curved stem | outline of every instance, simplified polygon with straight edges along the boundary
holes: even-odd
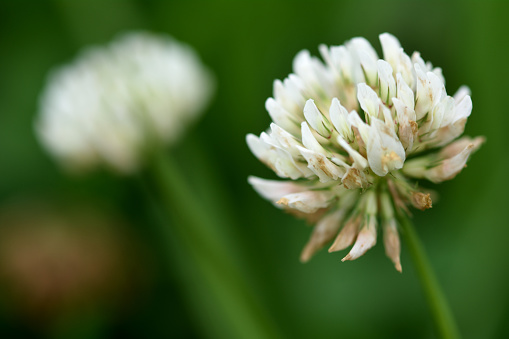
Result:
[[[174,217],[172,225],[175,234],[179,239],[171,239],[175,241],[180,241],[193,265],[190,269],[195,269],[200,280],[195,283],[195,287],[207,289],[210,293],[208,297],[212,299],[215,306],[214,314],[206,314],[205,317],[219,317],[223,322],[223,329],[228,328],[232,336],[236,338],[278,338],[279,334],[272,322],[264,311],[243,274],[241,266],[238,262],[236,252],[231,248],[221,232],[224,227],[221,221],[207,214],[207,209],[203,207],[188,185],[178,166],[162,150],[153,154],[148,171],[151,186],[162,200],[166,210]],[[205,312],[203,308],[198,312]]]
[[[437,328],[442,338],[447,339],[454,339],[461,338],[452,313],[444,294],[433,271],[422,244],[413,225],[408,218],[400,213],[398,218],[403,231],[402,234],[405,239],[418,275]]]

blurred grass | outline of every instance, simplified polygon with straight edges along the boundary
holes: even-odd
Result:
[[[64,200],[70,197],[110,208],[130,219],[140,234],[153,232],[134,184],[101,172],[79,178],[68,178],[41,150],[34,137],[32,123],[37,110],[37,99],[49,69],[70,60],[84,45],[105,43],[119,32],[132,29],[144,29],[167,33],[195,47],[206,64],[213,69],[218,80],[218,94],[209,111],[174,151],[197,186],[210,184],[221,189],[220,199],[227,205],[216,204],[218,197],[204,192],[200,198],[234,216],[240,223],[231,231],[233,239],[244,249],[244,260],[264,298],[268,300],[276,320],[291,338],[434,337],[430,319],[406,250],[402,252],[403,275],[398,274],[384,254],[382,246],[377,246],[364,257],[352,263],[340,263],[340,256],[320,252],[309,264],[301,265],[297,259],[310,231],[304,223],[284,214],[259,197],[246,183],[247,175],[274,178],[274,174],[251,155],[244,142],[245,133],[259,133],[268,126],[270,119],[264,108],[264,100],[272,94],[272,80],[284,78],[291,70],[291,60],[300,49],[307,48],[316,56],[319,43],[340,44],[353,36],[364,36],[380,51],[377,35],[388,30],[398,37],[407,53],[418,50],[424,58],[443,68],[449,94],[465,83],[472,89],[474,109],[466,128],[467,135],[485,135],[488,141],[455,180],[436,187],[442,197],[432,210],[415,213],[415,223],[451,303],[465,338],[503,338],[508,336],[509,273],[507,240],[509,236],[507,202],[509,159],[505,157],[509,144],[505,129],[509,122],[505,100],[505,80],[509,75],[507,42],[509,2],[369,1],[348,2],[260,1],[25,1],[3,0],[0,5],[0,203],[4,204],[19,196],[35,196]],[[103,337],[198,337],[197,322],[182,302],[173,273],[159,268],[157,287],[141,308],[101,326]],[[0,334],[13,337],[20,328],[8,325],[25,320],[4,318]],[[145,240],[158,257],[165,245],[147,235]],[[199,169],[200,161],[207,161],[211,172]],[[93,317],[82,326],[96,326]]]

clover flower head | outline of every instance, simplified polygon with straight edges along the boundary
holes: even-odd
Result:
[[[309,241],[302,252],[301,261],[307,261],[320,248],[332,241],[329,252],[341,251],[353,245],[343,260],[353,260],[361,256],[376,243],[378,230],[382,228],[386,253],[401,272],[399,239],[396,212],[408,212],[408,205],[423,210],[432,207],[431,193],[416,186],[415,179],[426,179],[436,184],[454,178],[464,167],[471,153],[478,149],[483,142],[483,138],[460,137],[473,107],[469,89],[462,86],[452,98],[447,94],[441,69],[423,60],[418,52],[407,55],[396,38],[388,33],[380,34],[383,55],[382,59],[366,39],[357,37],[340,46],[319,46],[323,62],[305,50],[298,53],[293,62],[294,73],[282,81],[274,81],[274,97],[266,100],[266,108],[273,121],[269,130],[258,136],[247,134],[247,144],[256,157],[272,169],[279,177],[292,179],[284,182],[251,177],[249,181],[257,192],[280,208],[316,223]]]
[[[172,144],[180,138],[187,126],[202,113],[212,94],[213,83],[211,74],[201,62],[192,48],[167,36],[159,36],[143,32],[132,32],[121,36],[106,46],[90,48],[82,52],[75,61],[52,72],[40,100],[40,110],[36,123],[36,131],[42,143],[50,153],[68,167],[79,170],[88,169],[101,163],[121,173],[132,173],[139,168],[145,151],[156,144]]]

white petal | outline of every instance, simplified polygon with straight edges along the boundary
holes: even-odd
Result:
[[[332,76],[322,63],[316,57],[311,57],[309,51],[303,50],[298,53],[294,59],[293,66],[294,71],[299,77],[303,79],[307,89],[317,95],[321,92],[328,94],[333,90],[332,81]]]
[[[417,135],[418,131],[418,127],[415,121],[415,114],[414,110],[408,107],[401,101],[395,98],[394,97],[393,102],[396,111],[399,128],[398,135],[399,133],[399,138],[403,146],[407,153],[412,150],[414,140]]]
[[[464,118],[468,118],[470,116],[472,109],[472,103],[471,99],[469,95],[467,95],[457,104],[455,114],[453,119],[453,123],[459,120]]]
[[[415,70],[415,64],[418,64],[419,68],[424,72],[428,72],[428,68],[426,64],[420,55],[420,53],[418,52],[414,52],[411,57],[411,59]]]
[[[345,107],[342,106],[337,98],[333,98],[329,111],[329,115],[331,119],[331,121],[335,128],[342,137],[350,141],[352,141],[354,137],[353,131],[352,131],[350,123],[348,119],[348,112]]]
[[[455,177],[464,167],[470,155],[474,149],[474,144],[469,144],[458,154],[448,159],[444,160],[441,164],[426,171],[425,177],[432,182],[437,183],[444,181],[449,180]]]
[[[395,67],[397,66],[399,58],[399,54],[401,47],[400,43],[398,39],[392,35],[388,33],[382,33],[379,37],[381,43],[384,56],[385,60]]]
[[[442,70],[440,67],[436,67],[432,69],[431,72],[440,79],[441,82],[445,84],[445,79],[443,75]]]
[[[343,167],[346,169],[350,168],[351,166],[346,162],[347,160],[346,158],[338,154],[335,154],[330,160],[335,164],[338,166]]]
[[[404,52],[402,47],[399,52],[399,61],[398,65],[394,69],[396,73],[400,74],[405,82],[411,89],[415,89],[415,80],[414,73],[413,64],[409,56]]]
[[[428,97],[429,101],[426,114],[422,116],[423,120],[420,124],[419,131],[419,135],[422,136],[426,135],[426,140],[431,138],[435,135],[429,133],[433,132],[432,126],[440,126],[443,119],[444,111],[444,106],[441,106],[442,101],[445,106],[449,105],[447,101],[443,102],[443,99],[447,97],[444,85],[441,79],[431,72],[426,72],[426,82],[429,88],[424,92],[429,95]],[[419,101],[421,97],[417,98],[416,113],[418,108],[423,109],[419,105]],[[419,114],[416,114],[416,115],[419,120]]]
[[[446,96],[446,92],[444,83],[435,73],[431,72],[427,72],[427,76],[429,80],[431,86],[433,99],[432,102],[434,107],[435,106]]]
[[[384,121],[386,125],[389,129],[394,131],[397,132],[396,125],[392,113],[391,109],[390,109],[384,105],[381,107],[383,115]]]
[[[252,185],[256,192],[264,198],[271,201],[275,203],[284,196],[290,194],[304,191],[310,188],[300,185],[299,185],[291,181],[279,181],[263,179],[258,177],[252,176],[248,176],[248,182]]]
[[[371,60],[375,62],[378,58],[377,53],[371,45],[367,40],[361,37],[357,37],[352,39],[346,43],[347,48],[351,55],[352,73],[354,83],[366,82],[367,80],[364,75],[366,70],[371,73],[372,64]],[[362,70],[365,65],[367,69]],[[369,80],[373,80],[371,75]],[[363,65],[362,62],[368,62]]]
[[[468,145],[472,144],[473,146],[472,152],[476,152],[485,141],[485,137],[477,137],[473,139],[467,136],[464,136],[443,148],[439,153],[439,157],[443,159],[451,158],[462,152]]]
[[[303,177],[308,177],[312,176],[312,172],[309,170],[305,164],[297,161],[291,156],[289,152],[279,148],[275,149],[276,154],[274,158],[273,165],[275,171],[278,176],[286,178],[297,179]]]
[[[247,145],[255,156],[269,167],[274,170],[277,175],[281,177],[285,177],[293,179],[297,179],[304,176],[310,176],[311,174],[309,170],[304,164],[296,162],[290,154],[290,153],[274,145],[274,141],[266,133],[262,133],[260,139],[251,133],[246,136]]]
[[[354,162],[354,166],[357,168],[362,170],[368,166],[368,161],[359,153],[355,150],[340,136],[338,136],[337,140],[341,147],[347,151],[347,152],[352,158]]]
[[[357,112],[353,111],[348,114],[348,119],[351,125],[352,126],[357,128],[364,143],[367,144],[367,143],[370,138],[370,131],[371,127],[363,121],[360,117]]]
[[[265,104],[266,109],[268,112],[272,120],[277,124],[286,130],[291,134],[298,135],[300,131],[299,126],[299,117],[293,116],[287,111],[276,101],[272,98],[268,98]]]
[[[308,99],[304,107],[304,115],[307,121],[311,126],[314,129],[322,136],[326,138],[330,138],[333,128],[332,124],[328,120],[319,110],[316,106],[313,99]]]
[[[433,93],[430,82],[428,78],[419,65],[420,64],[415,64],[414,66],[416,73],[417,78],[415,111],[417,120],[421,120],[432,108],[433,100]]]
[[[350,49],[358,55],[361,51],[368,55],[371,59],[377,60],[378,56],[375,50],[371,45],[368,40],[362,37],[358,37],[351,39],[347,44]]]
[[[379,136],[373,137],[374,141],[369,142],[366,149],[368,158],[369,165],[372,171],[377,175],[382,177],[389,173],[387,166],[383,166],[382,160],[384,156],[384,151],[380,142],[380,138]]]
[[[336,180],[344,175],[345,170],[339,167],[332,162],[324,155],[302,147],[298,147],[299,150],[304,157],[308,163],[308,167],[312,172],[316,174],[321,182],[327,182],[332,180]]]
[[[290,116],[298,117],[298,119],[302,119],[302,115],[301,108],[305,101],[302,93],[304,88],[301,80],[296,75],[292,74],[282,82],[279,80],[275,80],[273,86],[274,98],[284,110],[286,110]]]
[[[402,101],[403,104],[408,107],[413,111],[415,106],[414,95],[413,91],[412,90],[404,80],[401,74],[399,73],[396,75],[397,79],[397,98]],[[412,119],[415,121],[415,118]]]
[[[375,92],[369,86],[364,83],[359,83],[357,86],[357,97],[361,107],[366,114],[374,118],[378,118],[380,100]]]
[[[302,144],[299,140],[279,126],[275,123],[271,123],[270,127],[272,132],[270,136],[278,145],[286,150],[294,157],[299,157],[300,153],[296,147],[297,146],[302,146]]]
[[[333,55],[332,54],[332,45],[330,48],[326,45],[324,44],[320,44],[319,46],[319,50],[320,54],[324,60],[331,71],[333,71],[336,77],[340,76],[340,71],[338,66],[334,59]]]
[[[330,155],[330,152],[329,152],[323,148],[319,142],[317,141],[306,122],[302,122],[301,127],[302,142],[304,146],[304,147],[315,152],[320,153],[327,155]]]
[[[366,51],[362,50],[360,51],[359,52],[359,56],[361,64],[362,69],[364,73],[366,80],[366,81],[369,85],[376,86],[377,84],[378,75],[377,68],[377,59],[376,59],[369,55]]]
[[[395,80],[393,76],[393,70],[389,63],[383,60],[378,60],[377,63],[380,93],[380,97],[385,104],[392,105],[392,99],[396,94],[396,84]]]
[[[289,194],[281,198],[277,203],[290,208],[298,210],[305,213],[314,213],[319,209],[328,207],[331,201],[334,197],[333,192],[329,191],[307,191]]]
[[[268,149],[268,146],[264,143],[262,143],[258,137],[252,134],[248,134],[246,137],[246,141],[248,146],[251,151],[259,160],[264,161],[265,161],[266,157],[266,153]]]
[[[314,73],[312,63],[312,58],[308,50],[301,50],[295,57],[293,61],[293,69],[296,75],[302,78],[305,82],[308,81],[318,82]]]
[[[411,107],[406,105],[403,101],[396,98],[395,97],[393,101],[396,114],[397,118],[400,123],[406,121],[415,121],[416,117],[415,112]]]
[[[442,127],[437,131],[432,141],[432,144],[434,147],[446,145],[447,144],[462,134],[463,134],[467,120],[468,119],[464,118],[458,120],[453,123]]]
[[[455,101],[456,105],[457,105],[467,96],[471,96],[471,92],[469,88],[466,86],[461,86],[456,93],[455,93],[453,97]]]
[[[343,78],[348,81],[353,82],[352,72],[353,66],[353,62],[352,57],[348,51],[345,46],[334,46],[330,48],[332,60],[336,67],[341,73]]]
[[[405,151],[401,143],[398,139],[393,130],[391,130],[381,121],[374,118],[370,133],[371,138],[368,140],[367,149],[368,162],[373,172],[379,176],[384,176],[392,170],[402,168],[405,158]]]
[[[430,132],[438,129],[444,125],[444,118],[448,115],[455,111],[455,105],[453,97],[446,96],[433,111],[433,122],[430,128]]]

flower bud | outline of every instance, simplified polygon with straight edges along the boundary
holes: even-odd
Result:
[[[432,207],[432,202],[431,197],[429,193],[427,194],[415,191],[414,193],[413,191],[411,198],[411,202],[414,207],[423,211]]]

